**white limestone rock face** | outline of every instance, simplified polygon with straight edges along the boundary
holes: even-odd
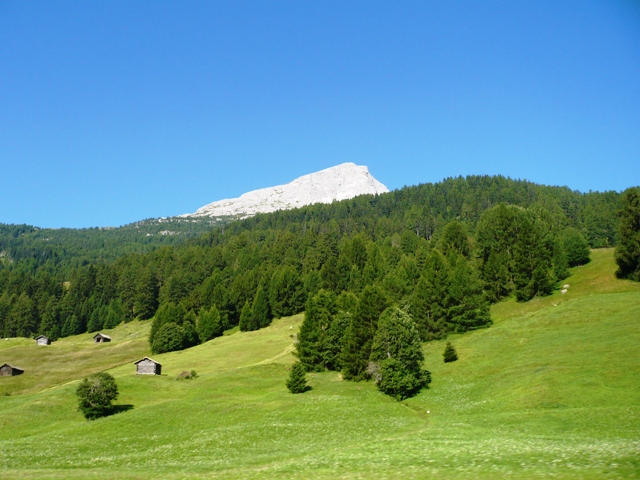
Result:
[[[246,193],[238,198],[216,201],[200,208],[195,213],[181,215],[181,217],[206,217],[238,216],[244,218],[260,213],[267,213],[279,210],[292,209],[315,203],[330,203],[334,201],[348,199],[364,194],[379,194],[389,192],[388,188],[373,177],[366,166],[359,166],[352,163],[343,164],[300,177],[287,184],[273,187],[264,188]]]

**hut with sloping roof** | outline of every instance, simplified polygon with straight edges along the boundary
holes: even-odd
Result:
[[[50,345],[51,343],[51,341],[47,336],[43,335],[39,335],[35,340],[37,345]]]
[[[97,343],[102,343],[111,342],[111,337],[107,335],[101,333],[97,333],[93,338],[94,342]]]
[[[0,367],[0,376],[15,376],[20,375],[25,372],[24,371],[23,369],[13,366],[9,364],[6,363]]]
[[[153,375],[161,375],[161,364],[148,357],[144,357],[144,358],[136,362],[135,361],[136,369],[136,374]]]

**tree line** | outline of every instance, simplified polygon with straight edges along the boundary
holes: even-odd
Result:
[[[580,194],[565,188],[547,187],[500,177],[467,177],[402,189],[379,196],[366,195],[349,200],[262,215],[216,228],[201,236],[173,246],[158,246],[147,253],[130,253],[76,265],[52,268],[46,263],[34,266],[32,258],[0,264],[0,331],[5,337],[44,334],[54,338],[113,327],[123,321],[155,318],[150,340],[153,351],[184,348],[220,335],[224,330],[239,325],[243,331],[266,327],[272,319],[301,312],[320,291],[336,297],[336,307],[330,307],[332,321],[336,315],[344,327],[349,313],[357,331],[371,329],[372,318],[357,314],[359,302],[366,288],[380,292],[381,306],[397,305],[411,316],[422,340],[441,338],[451,331],[463,331],[489,324],[488,304],[512,294],[524,301],[536,295],[547,295],[567,273],[567,268],[587,260],[589,247],[614,244],[620,197],[616,192]],[[363,367],[362,361],[352,375],[359,376]]]

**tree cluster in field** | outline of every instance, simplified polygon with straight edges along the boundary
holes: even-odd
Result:
[[[581,194],[565,188],[546,187],[499,177],[469,177],[406,188],[378,196],[367,195],[327,205],[319,205],[261,215],[226,225],[179,246],[164,246],[143,254],[131,253],[109,261],[54,268],[48,263],[38,265],[31,259],[2,263],[0,270],[0,332],[5,336],[45,335],[54,338],[110,328],[122,321],[155,319],[150,340],[154,352],[179,349],[215,338],[234,325],[245,331],[266,327],[272,319],[303,312],[307,301],[323,290],[336,296],[336,302],[357,304],[366,287],[376,288],[390,304],[398,306],[412,317],[422,340],[441,338],[451,331],[464,331],[488,324],[488,303],[513,294],[521,300],[548,294],[557,282],[567,276],[569,266],[588,261],[588,247],[612,244],[615,234],[615,214],[620,196],[614,192]],[[338,313],[356,315],[353,309],[338,307]]]
[[[617,274],[619,278],[625,278],[636,281],[640,281],[640,188],[633,188],[626,191],[623,196],[618,235],[619,241],[615,251],[615,258],[618,265]]]

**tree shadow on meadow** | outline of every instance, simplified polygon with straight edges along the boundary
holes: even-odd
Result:
[[[135,405],[129,404],[124,404],[122,405],[112,405],[109,413],[104,416],[109,416],[125,412],[133,409]]]

